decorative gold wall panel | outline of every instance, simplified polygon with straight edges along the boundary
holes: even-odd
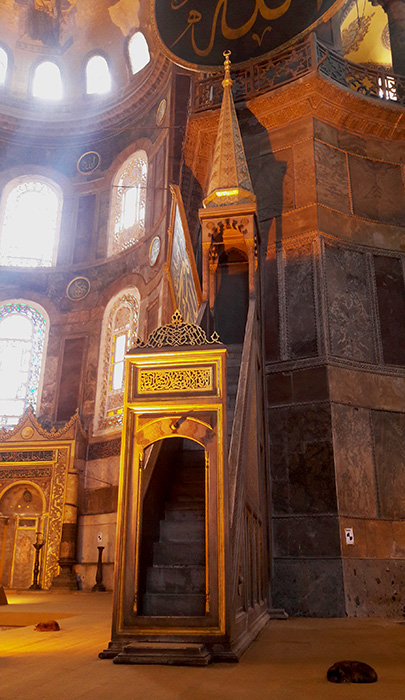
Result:
[[[138,377],[138,390],[139,394],[163,393],[189,392],[212,391],[213,387],[213,367],[194,367],[192,368],[165,369],[147,370],[140,370]]]

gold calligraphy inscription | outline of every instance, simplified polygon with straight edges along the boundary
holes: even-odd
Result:
[[[213,390],[213,367],[193,367],[191,368],[161,369],[151,370],[140,370],[138,377],[138,390],[139,394],[171,393],[182,392],[204,392]]]
[[[238,39],[248,34],[254,26],[259,15],[263,20],[273,21],[280,18],[285,15],[290,8],[292,0],[285,0],[277,7],[271,8],[266,4],[265,0],[256,0],[254,9],[250,17],[245,23],[238,27],[230,27],[227,21],[228,0],[218,0],[212,19],[210,35],[208,45],[204,48],[199,47],[196,42],[195,33],[195,27],[203,20],[203,15],[199,10],[191,9],[188,15],[186,27],[172,44],[172,49],[186,34],[190,29],[192,47],[196,54],[203,57],[209,55],[214,45],[217,32],[217,24],[220,23],[220,30],[224,38],[228,40],[233,40]],[[171,0],[171,10],[177,10],[183,7],[190,0]],[[263,32],[260,38],[256,33],[251,36],[255,41],[259,40],[259,46],[264,36]],[[316,0],[318,12],[323,5],[323,0]],[[263,31],[270,31],[271,27],[269,26]]]

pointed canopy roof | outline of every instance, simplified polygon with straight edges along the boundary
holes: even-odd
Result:
[[[237,205],[256,202],[252,184],[247,163],[231,88],[233,82],[230,73],[230,51],[224,52],[225,60],[225,76],[223,82],[224,92],[214,153],[208,189],[208,195],[203,203],[204,207]]]

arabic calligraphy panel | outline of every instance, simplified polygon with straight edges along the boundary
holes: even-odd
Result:
[[[279,47],[321,20],[322,16],[336,4],[336,0],[243,0],[155,0],[155,21],[162,40],[171,55],[187,63],[210,66],[223,64],[223,50],[232,50],[232,62],[239,63],[261,55]]]

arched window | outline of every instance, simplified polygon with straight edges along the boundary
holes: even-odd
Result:
[[[87,61],[86,68],[86,90],[87,94],[105,94],[111,91],[111,77],[109,67],[106,59],[100,55],[94,55]]]
[[[148,163],[146,153],[142,151],[138,151],[126,161],[119,171],[114,181],[112,197],[112,230],[110,238],[109,254],[115,254],[130,247],[140,239],[144,233],[145,227],[146,192]]]
[[[9,183],[4,191],[1,210],[0,247],[0,264],[12,266],[51,266],[54,261],[59,230],[62,202],[62,193],[59,187],[55,184],[42,177],[30,178],[25,177],[16,179]]]
[[[63,95],[63,84],[60,70],[57,64],[52,61],[43,61],[36,66],[33,77],[32,86],[32,93],[34,97],[36,97],[51,101],[57,101],[62,99]]]
[[[8,55],[5,49],[0,46],[0,86],[5,84],[6,80],[8,65]]]
[[[36,409],[40,384],[42,364],[45,345],[47,325],[45,318],[45,312],[42,313],[32,305],[22,302],[9,302],[0,306],[0,426],[11,426],[16,424],[28,405],[32,405]]]
[[[130,37],[128,44],[128,51],[132,73],[136,74],[150,62],[150,54],[147,42],[144,35],[140,32],[136,32]]]
[[[138,332],[140,299],[138,290],[134,287],[121,292],[110,300],[104,314],[100,353],[98,380],[98,392],[96,406],[95,427],[97,431],[102,431],[122,425],[124,394],[124,370],[125,366],[124,357],[128,349],[134,345]]]

